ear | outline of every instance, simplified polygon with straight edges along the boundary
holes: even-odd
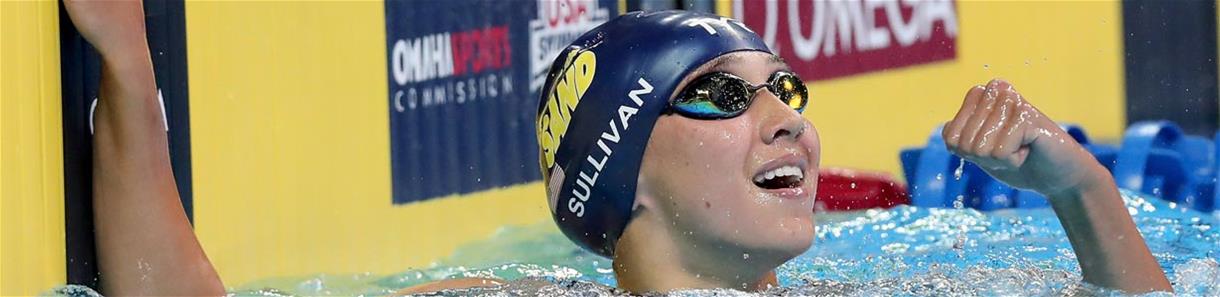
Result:
[[[655,210],[657,203],[654,188],[646,177],[647,175],[642,172],[637,179],[636,190],[632,210],[632,214],[633,218],[644,210]]]

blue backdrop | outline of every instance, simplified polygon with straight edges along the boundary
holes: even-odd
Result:
[[[540,0],[491,1],[452,0],[448,1],[386,1],[387,48],[393,200],[397,204],[521,183],[540,179],[534,122],[539,88],[550,64],[561,49],[584,32],[618,14],[614,1]]]

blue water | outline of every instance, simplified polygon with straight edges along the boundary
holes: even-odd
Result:
[[[1103,295],[1119,295],[1081,283],[1078,266],[1063,231],[1051,209],[1016,209],[985,213],[969,209],[933,209],[902,206],[891,209],[818,214],[817,241],[809,251],[777,269],[781,285],[760,295],[919,296],[1061,295],[1082,291]],[[405,287],[441,279],[463,277],[494,277],[513,280],[501,288],[448,291],[440,295],[553,296],[594,296],[622,294],[611,287],[615,284],[609,260],[581,250],[567,241],[550,222],[535,225],[506,227],[489,239],[459,248],[450,256],[425,269],[410,269],[391,275],[320,275],[272,278],[230,288],[233,296],[324,295],[328,296],[385,295]],[[1180,296],[1220,296],[1220,213],[1205,214],[1160,200],[1124,192],[1124,199],[1149,246]],[[673,293],[684,296],[720,296],[757,295],[733,290],[693,290]],[[60,287],[52,294],[73,290],[89,291],[82,287]]]

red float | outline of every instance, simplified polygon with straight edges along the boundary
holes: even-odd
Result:
[[[816,200],[816,209],[828,211],[845,211],[875,208],[886,208],[911,202],[905,185],[887,173],[837,168],[820,169]]]

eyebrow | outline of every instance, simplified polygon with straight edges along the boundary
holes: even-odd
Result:
[[[770,63],[778,64],[782,64],[786,70],[788,67],[787,63],[779,56],[777,55],[771,55],[770,59],[769,60]]]
[[[743,59],[739,56],[733,55],[723,55],[710,61],[711,64],[706,68],[701,68],[694,71],[696,75],[689,79],[694,79],[702,75],[713,72],[723,71],[722,67]],[[791,71],[791,67],[786,64],[782,58],[777,55],[772,54],[768,59],[768,63],[771,64],[778,65],[780,70]],[[685,80],[679,83],[680,88],[675,89],[669,97],[671,100],[683,90],[689,82]]]
[[[712,65],[707,69],[719,69],[725,65],[741,60],[740,56],[728,55],[723,55],[725,56],[718,57]]]
[[[725,55],[715,59],[714,61],[707,70],[707,72],[711,72],[721,70],[723,66],[727,65],[731,63],[739,61],[742,59],[740,56],[730,55]],[[784,60],[778,55],[771,55],[768,59],[768,63],[780,66],[780,69],[785,70],[791,70]]]

